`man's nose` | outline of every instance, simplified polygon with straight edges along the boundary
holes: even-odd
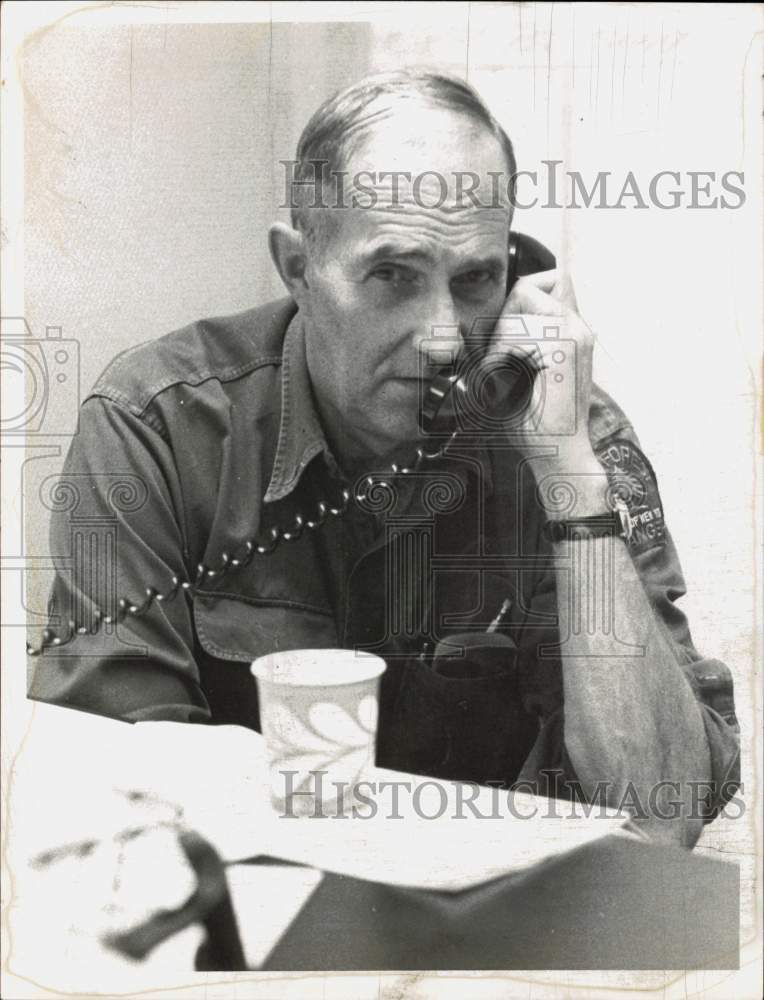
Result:
[[[424,375],[432,375],[434,370],[448,366],[455,365],[463,347],[464,341],[463,332],[456,306],[449,292],[431,303],[428,311],[421,324],[421,331],[418,341],[419,358],[425,368]]]

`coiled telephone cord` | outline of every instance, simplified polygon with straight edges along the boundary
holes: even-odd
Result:
[[[97,607],[92,611],[93,623],[91,627],[80,625],[70,618],[66,633],[62,636],[49,627],[43,630],[41,643],[37,647],[27,643],[27,655],[38,656],[51,647],[61,647],[71,642],[79,635],[96,635],[102,626],[122,622],[128,617],[140,617],[146,614],[153,605],[174,600],[180,592],[193,599],[204,580],[219,580],[247,566],[256,555],[266,556],[272,553],[281,542],[297,541],[305,530],[317,530],[331,517],[342,517],[352,501],[360,506],[366,502],[371,488],[385,483],[369,475],[361,481],[367,485],[367,493],[352,492],[346,488],[342,490],[340,503],[336,507],[319,500],[317,514],[312,520],[297,514],[293,526],[286,530],[279,527],[271,528],[266,540],[245,540],[243,548],[234,556],[222,551],[219,564],[215,569],[199,562],[193,581],[176,574],[172,576],[169,588],[164,592],[153,586],[146,586],[143,599],[139,602],[123,596],[117,600],[115,613],[106,615]],[[421,447],[417,448],[414,462],[403,467],[393,462],[388,473],[405,476],[419,470],[424,463],[443,458],[457,435],[456,429],[445,442],[434,451],[427,451]]]

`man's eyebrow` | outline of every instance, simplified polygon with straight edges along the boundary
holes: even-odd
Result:
[[[418,259],[430,262],[434,260],[433,254],[425,248],[398,243],[386,242],[374,247],[359,256],[359,265],[364,268],[373,266],[381,261],[395,259]],[[466,272],[472,270],[488,269],[495,272],[500,272],[506,264],[506,257],[493,254],[485,258],[476,256],[471,257],[459,263],[459,272]]]
[[[424,248],[414,245],[389,242],[385,242],[373,247],[359,256],[359,262],[362,267],[372,266],[382,260],[397,259],[419,259],[431,262],[434,258],[432,254]]]

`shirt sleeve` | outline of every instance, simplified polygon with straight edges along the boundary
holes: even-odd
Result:
[[[640,475],[654,480],[643,484],[643,506],[658,512],[649,523],[659,528],[649,537],[642,536],[630,547],[632,559],[655,615],[655,619],[695,695],[702,713],[711,758],[711,789],[699,789],[706,821],[712,819],[733,796],[740,783],[739,726],[735,715],[732,673],[726,665],[717,660],[701,656],[694,646],[687,618],[676,603],[687,591],[677,552],[670,534],[663,523],[663,513],[652,469],[638,448],[638,441],[631,427],[620,428],[615,440],[633,447],[639,456],[639,472],[633,476],[638,488]],[[565,788],[578,784],[564,745],[564,708],[562,692],[562,667],[559,659],[546,659],[540,656],[542,646],[555,646],[559,640],[556,625],[540,629],[526,628],[523,632],[519,656],[527,705],[540,715],[539,737],[519,776],[519,781],[532,783],[544,793],[566,795]],[[531,602],[529,620],[557,620],[557,606],[554,569],[541,574]],[[666,664],[667,669],[675,669],[675,664]]]
[[[42,650],[34,657],[29,697],[125,720],[208,721],[211,712],[202,692],[195,657],[191,606],[180,584],[187,576],[182,520],[182,495],[171,451],[160,431],[113,400],[95,395],[81,407],[79,432],[73,439],[63,471],[47,499],[52,510],[50,531],[51,553],[56,569],[49,602],[49,625]],[[33,637],[32,648],[40,648],[39,637]]]

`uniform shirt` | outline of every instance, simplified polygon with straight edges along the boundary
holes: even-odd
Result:
[[[58,567],[50,602],[51,627],[30,688],[31,697],[133,721],[155,719],[259,725],[256,688],[247,667],[256,656],[288,648],[343,647],[381,653],[389,663],[381,684],[378,764],[442,777],[508,783],[556,770],[573,780],[564,745],[564,714],[553,552],[540,533],[544,519],[533,478],[505,437],[464,428],[445,454],[404,475],[377,468],[356,482],[345,482],[328,449],[312,397],[300,314],[290,298],[230,317],[205,320],[124,353],[112,363],[86,399],[61,479],[52,492],[51,550]],[[702,707],[716,785],[736,779],[738,746],[730,673],[720,662],[701,658],[693,647],[686,619],[674,602],[686,591],[676,553],[665,527],[654,477],[625,414],[595,385],[589,416],[590,439],[602,463],[633,488],[631,554],[657,618]],[[448,676],[434,669],[422,651],[464,635],[480,638],[503,605],[508,610],[499,629],[507,644],[507,667],[493,676]]]

